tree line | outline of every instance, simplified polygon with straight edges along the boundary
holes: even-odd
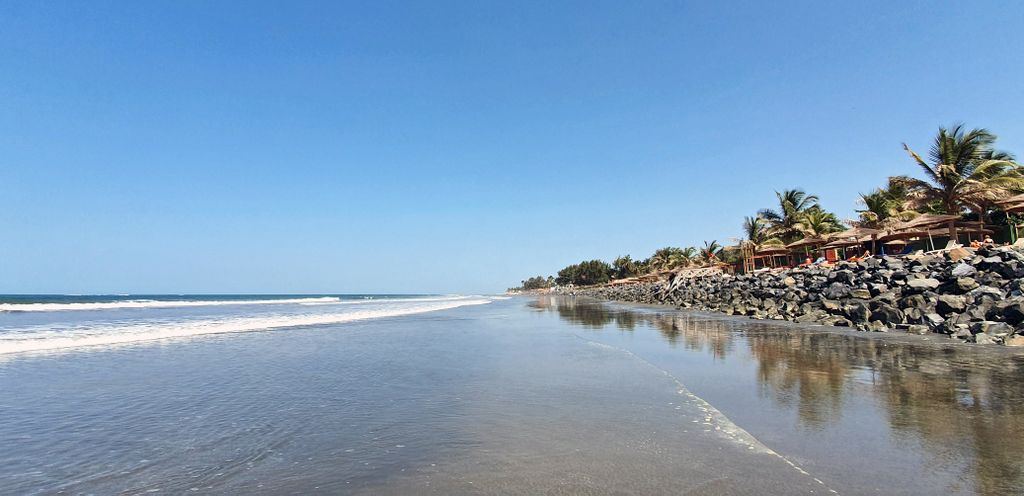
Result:
[[[1005,225],[1010,221],[1006,213],[999,210],[998,201],[1024,192],[1024,169],[1009,152],[995,150],[996,135],[983,128],[968,129],[960,124],[948,128],[940,127],[927,154],[923,157],[904,143],[903,149],[919,168],[923,177],[891,176],[885,185],[868,193],[859,193],[857,219],[843,221],[822,206],[818,197],[797,188],[775,192],[777,206],[761,210],[743,219],[741,243],[751,243],[755,248],[780,247],[804,238],[818,238],[853,227],[890,229],[919,215],[927,213],[959,215],[965,219]],[[555,277],[536,276],[523,281],[520,289],[541,289],[557,285],[590,285],[671,269],[739,262],[740,250],[726,250],[715,241],[705,241],[703,247],[664,247],[643,260],[634,260],[628,255],[620,256],[610,263],[600,260],[583,261],[561,269]],[[955,231],[954,222],[949,222],[950,235]]]

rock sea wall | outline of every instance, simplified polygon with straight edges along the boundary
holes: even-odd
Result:
[[[725,275],[691,278],[674,274],[667,281],[576,289],[574,293],[603,299],[652,304],[664,304],[756,318],[850,327],[877,332],[900,330],[916,334],[937,333],[972,343],[1024,346],[1024,252],[1012,247],[992,247],[973,250],[964,248],[945,253],[910,257],[875,257],[856,262],[842,262],[831,268],[815,266],[736,276]]]

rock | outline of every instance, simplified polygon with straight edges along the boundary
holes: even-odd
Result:
[[[867,325],[865,330],[873,332],[888,332],[889,328],[882,322],[875,320],[871,320]]]
[[[1016,337],[1014,328],[1024,329],[1024,250],[1010,247],[958,251],[952,255],[898,258],[889,256],[875,258],[859,263],[839,262],[835,268],[815,267],[797,268],[779,272],[733,276],[683,277],[681,273],[673,274],[665,281],[583,288],[571,287],[552,292],[623,301],[666,304],[681,308],[715,311],[755,318],[850,326],[872,331],[896,328],[912,333],[934,332],[953,335],[966,340],[981,334],[981,342],[1003,342],[1015,346],[1024,339]]]
[[[1002,306],[1001,313],[1004,320],[1012,325],[1017,325],[1024,321],[1024,304],[1020,301],[1014,301],[1016,302],[1011,302]]]
[[[919,279],[912,279],[907,282],[907,286],[913,289],[921,291],[926,290],[933,290],[939,287],[941,281],[931,278],[921,278]]]
[[[963,312],[966,307],[966,301],[963,296],[955,295],[940,295],[936,305],[936,311],[941,315],[946,316],[952,313],[956,313]]]
[[[947,253],[950,260],[954,261],[958,261],[973,255],[970,251],[964,248],[955,248]]]
[[[857,288],[859,289],[854,289],[850,291],[851,297],[861,299],[870,299],[871,295],[870,291],[866,289],[861,289]]]
[[[820,323],[823,316],[816,313],[806,313],[795,318],[793,322],[802,323]]]
[[[907,330],[908,333],[913,334],[921,335],[925,335],[930,333],[928,326],[924,325],[910,325]]]
[[[1020,335],[1013,335],[1004,339],[1003,345],[1014,347],[1019,347],[1024,346],[1024,336]]]
[[[934,329],[946,322],[945,319],[937,313],[929,313],[924,316],[925,324]]]
[[[980,286],[973,278],[969,277],[961,277],[956,280],[956,284],[959,291],[966,293]]]
[[[906,297],[900,300],[901,305],[906,308],[906,307],[917,308],[922,309],[927,307],[927,302],[923,296],[919,294],[915,294]]]
[[[996,344],[997,342],[996,338],[986,333],[977,333],[979,334],[974,334],[973,338],[973,342],[980,344]]]
[[[955,277],[963,277],[972,276],[977,273],[977,269],[970,265],[966,263],[960,263],[955,266],[951,272],[951,275]]]
[[[919,323],[923,322],[924,315],[920,309],[911,307],[912,308],[905,308],[903,309],[905,321],[911,323]]]
[[[849,304],[844,307],[844,315],[855,323],[863,323],[868,321],[870,316],[870,310],[867,304],[857,301]]]
[[[880,305],[871,313],[870,320],[875,321],[880,321],[886,324],[891,325],[903,322],[904,318],[903,312],[888,305]]]
[[[843,284],[838,282],[834,282],[824,291],[823,295],[830,299],[836,300],[848,297],[850,294],[850,288]]]

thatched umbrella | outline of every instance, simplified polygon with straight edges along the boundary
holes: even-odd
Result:
[[[795,248],[818,246],[825,244],[826,240],[822,238],[812,237],[808,237],[803,239],[796,241],[785,246],[787,249],[791,250]]]
[[[873,242],[876,236],[883,231],[876,229],[861,227],[855,227],[846,230],[826,235],[826,238],[833,242],[841,240],[856,241],[843,247],[852,246],[866,242]],[[830,247],[826,244],[826,248]],[[845,249],[844,254],[845,257]]]
[[[826,238],[830,240],[846,239],[851,238],[861,238],[874,236],[880,234],[882,231],[875,229],[860,227],[856,227],[846,230],[826,235]]]
[[[997,200],[995,203],[998,205],[1013,204],[1024,203],[1024,194],[1019,194],[1001,200]]]
[[[877,238],[879,241],[884,242],[896,240],[908,240],[912,238],[928,237],[930,249],[934,249],[934,242],[931,236],[931,232],[923,229],[915,229],[911,230],[892,231],[882,235]]]
[[[949,223],[949,222],[959,220],[960,216],[956,215],[936,214],[923,214],[915,218],[897,225],[894,229],[899,231],[917,229],[925,229]]]

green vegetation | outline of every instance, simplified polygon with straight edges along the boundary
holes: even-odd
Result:
[[[844,222],[821,205],[819,197],[796,188],[775,192],[777,205],[744,218],[738,246],[723,247],[715,241],[705,241],[703,247],[665,247],[657,250],[647,259],[635,260],[628,255],[619,256],[611,264],[598,260],[586,261],[563,268],[556,278],[533,277],[523,282],[522,289],[542,289],[554,285],[590,285],[670,270],[723,265],[738,265],[742,260],[742,246],[758,249],[783,246],[805,238],[822,238],[850,227],[891,229],[924,213],[969,216],[989,224],[1009,222],[1007,214],[999,210],[997,202],[1024,191],[1024,167],[1015,162],[1013,155],[993,148],[997,137],[985,129],[967,129],[961,124],[949,128],[940,127],[925,160],[904,143],[903,148],[921,169],[923,177],[891,176],[884,187],[860,195],[856,202],[864,208],[857,209],[858,219]],[[951,220],[948,225],[952,237],[957,229]]]
[[[572,284],[581,286],[586,285],[601,284],[610,281],[613,273],[613,267],[606,262],[599,260],[585,261],[566,267],[559,271],[555,282],[560,285],[565,285]]]
[[[547,288],[552,286],[554,282],[553,278],[549,276],[547,278],[540,276],[535,276],[523,281],[521,288],[525,290],[531,290]]]
[[[950,130],[941,127],[929,152],[929,161],[925,160],[904,143],[903,148],[921,168],[926,179],[898,176],[889,180],[906,190],[906,206],[918,209],[925,208],[947,214],[960,215],[965,210],[971,211],[984,221],[988,216],[988,212],[994,208],[996,200],[1007,197],[1024,190],[1024,175],[1020,165],[1013,162],[1013,157],[1008,153],[995,151],[993,147],[996,137],[984,128],[965,131],[962,125],[956,125]],[[951,237],[954,232],[954,224],[949,222]]]

